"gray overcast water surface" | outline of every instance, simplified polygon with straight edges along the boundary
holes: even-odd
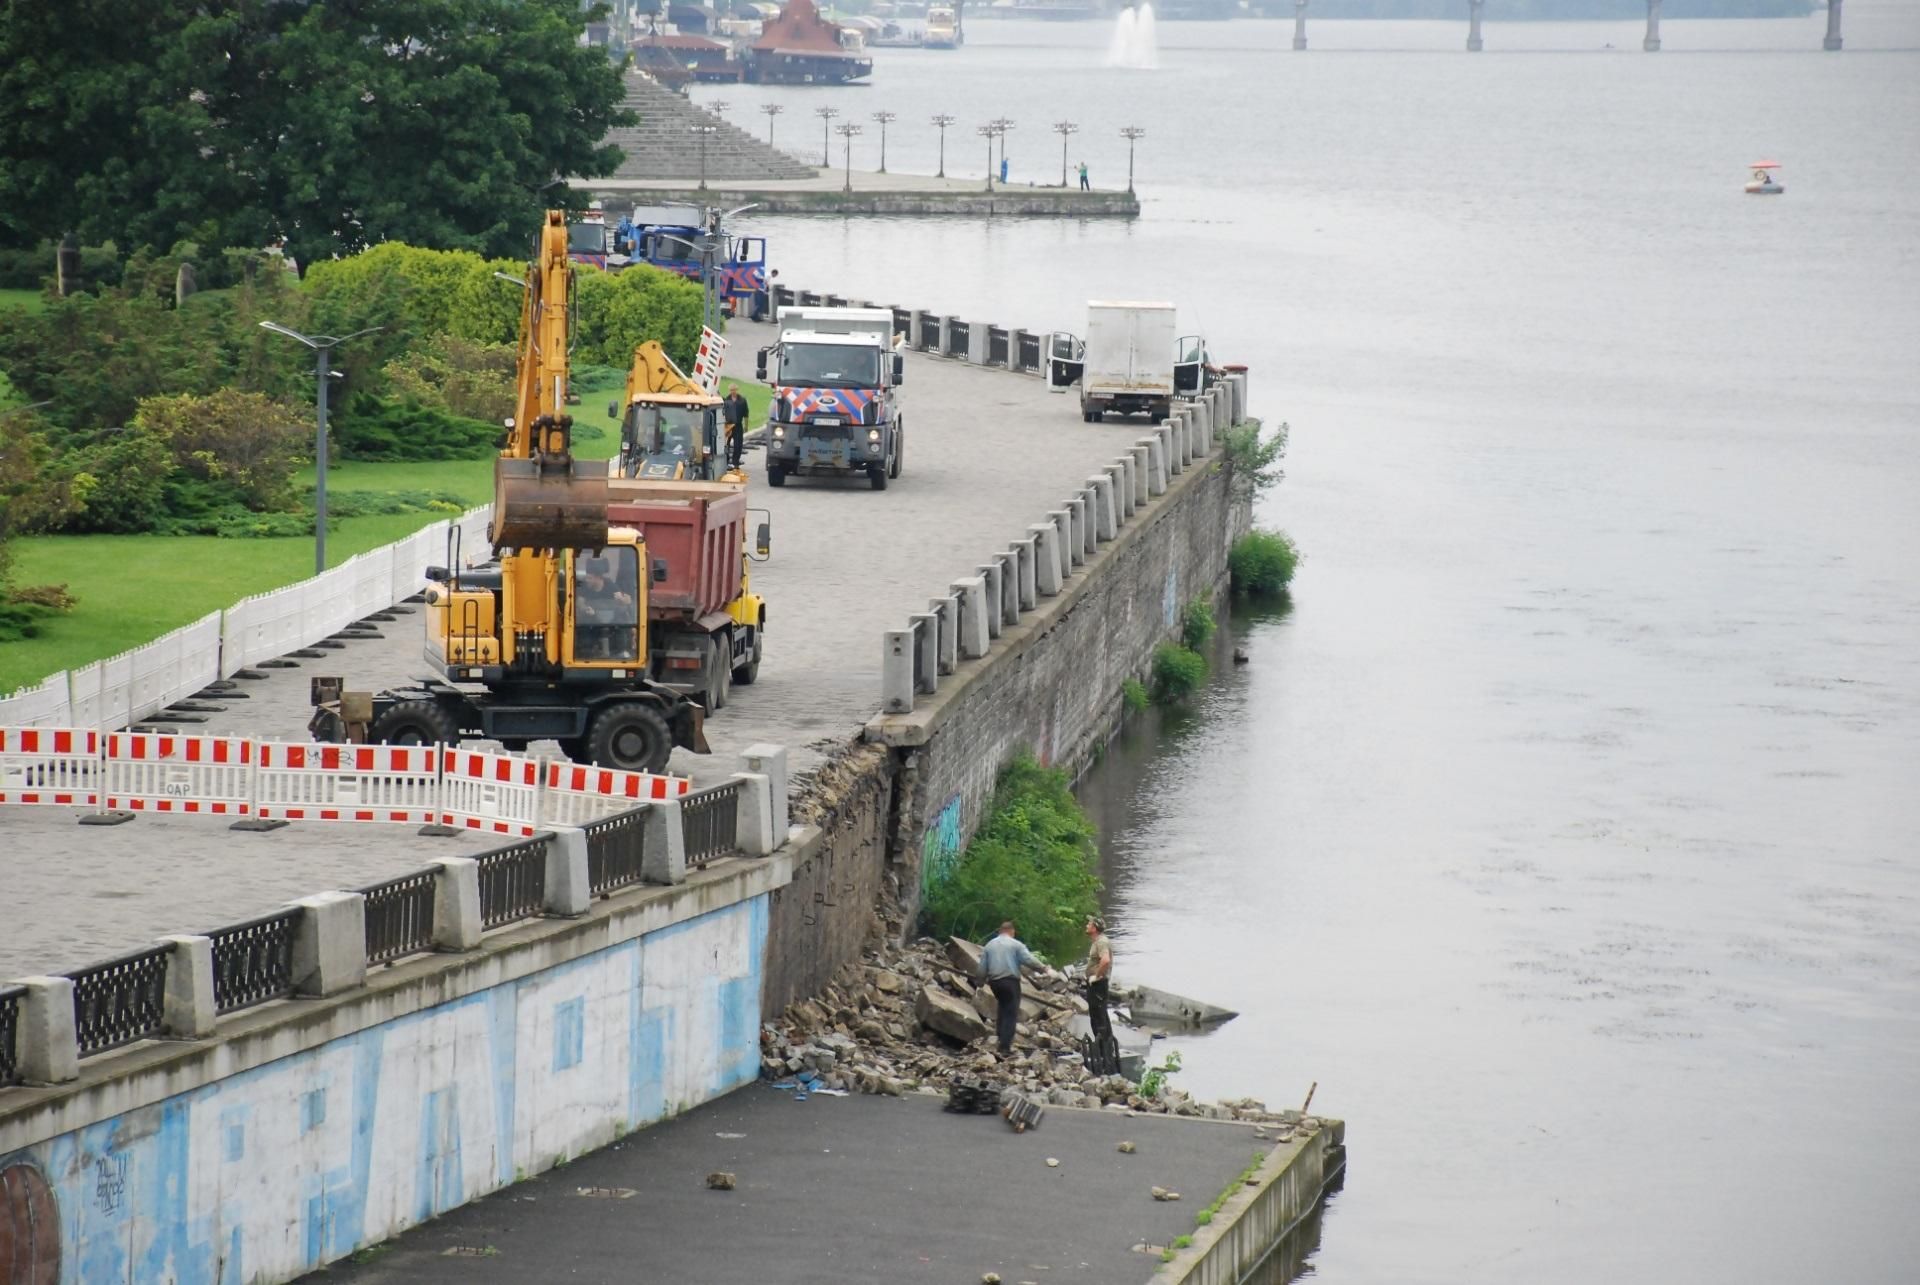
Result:
[[[871,88],[698,90],[764,130],[759,101],[785,101],[781,141],[820,137],[812,106],[894,111],[889,166],[932,172],[931,112],[954,112],[949,168],[982,173],[981,119],[1012,116],[1011,175],[1057,182],[1063,117],[1098,186],[1124,177],[1123,123],[1143,125],[1138,223],[761,219],[787,281],[1018,326],[1081,328],[1087,298],[1173,298],[1220,358],[1252,366],[1255,412],[1293,426],[1286,478],[1259,516],[1294,533],[1307,555],[1289,608],[1238,619],[1250,666],[1222,666],[1195,717],[1136,737],[1087,783],[1102,816],[1120,972],[1243,1010],[1218,1035],[1184,1042],[1187,1088],[1296,1105],[1316,1080],[1315,1107],[1350,1119],[1350,1181],[1329,1207],[1310,1269],[1327,1282],[1913,1281],[1920,1275],[1920,239],[1920,6],[1851,2],[1844,55],[1817,53],[1825,19],[1664,23],[1665,53],[1639,53],[1640,23],[1488,25],[1485,55],[1461,53],[1465,24],[1309,22],[1314,53],[1291,54],[1291,23],[1161,24],[1158,71],[1105,69],[1105,26],[973,21],[962,52],[880,51]],[[1785,197],[1742,196],[1746,162],[1782,161]],[[855,164],[877,159],[870,121]]]

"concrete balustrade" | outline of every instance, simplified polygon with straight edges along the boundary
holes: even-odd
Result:
[[[1037,537],[1032,533],[1013,542],[1010,547],[1017,558],[1017,590],[1019,607],[1024,611],[1033,610],[1037,604],[1036,564],[1037,560]]]
[[[763,857],[771,855],[778,847],[784,836],[774,831],[771,780],[765,774],[742,772],[732,774],[730,780],[738,786],[735,798],[735,846],[741,854],[748,857]]]
[[[1061,591],[1063,580],[1060,562],[1059,529],[1056,523],[1035,524],[1029,528],[1035,551],[1034,573],[1036,594],[1052,598]]]
[[[304,912],[295,930],[292,953],[292,974],[295,994],[324,998],[363,985],[366,973],[365,897],[358,892],[327,891],[288,903]]]
[[[1096,514],[1094,529],[1097,538],[1102,541],[1111,541],[1118,535],[1119,517],[1115,503],[1113,478],[1103,473],[1089,477],[1088,484],[1092,491],[1093,502]]]
[[[212,938],[199,935],[166,935],[158,940],[172,947],[167,964],[162,1015],[163,1027],[168,1035],[180,1038],[201,1038],[213,1034],[217,1016]]]
[[[587,837],[584,829],[576,826],[556,825],[545,827],[552,837],[546,847],[545,881],[543,910],[546,915],[565,918],[575,918],[586,913],[593,900],[589,875]]]
[[[741,753],[742,766],[747,773],[765,776],[769,783],[769,802],[772,827],[776,845],[784,844],[790,827],[789,798],[790,782],[786,747],[757,742]]]
[[[909,713],[913,707],[913,664],[914,642],[912,632],[908,630],[888,630],[883,635],[882,680],[882,709],[889,713]]]
[[[1073,535],[1072,516],[1070,509],[1063,508],[1048,511],[1056,530],[1055,546],[1057,579],[1063,585],[1072,574],[1073,560],[1071,551]]]
[[[1067,501],[1066,507],[1070,520],[1067,536],[1070,564],[1075,567],[1084,563],[1087,553],[1089,512],[1084,494],[1076,494]]]
[[[911,614],[910,619],[914,627],[914,642],[916,653],[914,660],[915,692],[919,694],[931,694],[937,690],[939,671],[940,634],[941,620],[939,613],[929,612]]]
[[[1151,456],[1149,447],[1142,440],[1131,447],[1125,458],[1131,462],[1131,475],[1135,509],[1146,505],[1150,498]]]
[[[685,884],[687,876],[684,830],[679,799],[651,801],[643,815],[644,833],[642,863],[642,880],[647,883],[669,886]]]
[[[982,578],[976,576],[955,581],[952,586],[960,600],[959,654],[962,659],[978,659],[987,653],[991,641],[985,602],[986,586]]]
[[[15,1035],[18,1073],[22,1082],[29,1085],[50,1085],[74,1081],[78,1075],[79,1054],[72,980],[64,976],[32,976],[15,980],[26,992],[19,1009]]]
[[[1019,587],[1019,572],[1017,555],[1009,551],[1002,551],[994,555],[1000,574],[1000,607],[1004,626],[1018,625],[1020,614]]]
[[[939,675],[952,674],[958,659],[957,647],[960,613],[960,604],[956,596],[950,595],[930,600],[929,608],[939,619],[940,624],[937,657],[937,671]]]
[[[432,944],[436,951],[458,952],[476,949],[480,945],[483,930],[478,861],[464,857],[441,857],[428,862],[437,869],[434,886]]]
[[[976,567],[984,586],[981,607],[986,623],[989,638],[998,638],[1003,631],[1004,619],[1002,608],[1002,579],[1001,568],[998,563],[986,563]]]
[[[1134,511],[1132,486],[1128,476],[1128,464],[1120,459],[1104,468],[1112,489],[1117,521],[1123,523]]]

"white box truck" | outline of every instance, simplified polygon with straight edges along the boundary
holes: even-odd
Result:
[[[1049,339],[1048,387],[1063,392],[1077,383],[1083,420],[1098,422],[1107,414],[1145,414],[1156,424],[1169,415],[1176,394],[1198,392],[1204,363],[1204,345],[1197,336],[1178,337],[1174,304],[1162,302],[1089,302],[1086,339],[1058,333]]]

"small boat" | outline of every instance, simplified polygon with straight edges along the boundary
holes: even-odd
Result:
[[[1784,186],[1775,179],[1773,171],[1780,169],[1779,163],[1769,160],[1764,160],[1751,164],[1752,178],[1744,187],[1745,193],[1756,195],[1776,195],[1784,192]]]

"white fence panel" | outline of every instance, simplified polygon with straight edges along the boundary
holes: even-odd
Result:
[[[197,693],[219,678],[222,643],[222,613],[215,611],[180,630],[180,655],[178,685],[167,703],[172,703]]]
[[[47,678],[33,688],[22,688],[0,701],[0,725],[59,727],[73,727],[68,671],[62,671]]]
[[[70,725],[76,728],[97,729],[101,727],[102,699],[104,675],[104,662],[97,662],[82,669],[69,671],[67,676],[71,700],[72,719]]]
[[[305,582],[248,598],[226,612],[225,639],[222,660],[223,676],[230,676],[239,669],[284,655],[305,644],[304,626]]]
[[[393,563],[396,545],[388,545],[363,553],[347,564],[354,568],[352,579],[353,620],[360,620],[391,605],[393,600],[390,596]]]
[[[97,727],[109,730],[125,727],[132,719],[131,705],[133,686],[133,652],[125,652],[98,663],[100,675],[96,712],[98,718]]]
[[[356,618],[353,614],[352,579],[354,573],[350,563],[332,568],[320,575],[302,582],[299,587],[303,601],[302,638],[298,645],[305,646],[338,632]]]
[[[460,529],[459,554],[462,566],[473,566],[490,561],[492,554],[492,547],[487,534],[491,515],[491,505],[469,511],[457,522]]]
[[[427,566],[443,563],[447,555],[447,537],[449,522],[441,521],[393,545],[388,605],[400,602],[423,590],[426,583],[424,573]]]
[[[131,694],[129,700],[128,722],[137,721],[163,708],[168,702],[168,696],[178,685],[181,631],[176,630],[129,653],[131,665]]]

